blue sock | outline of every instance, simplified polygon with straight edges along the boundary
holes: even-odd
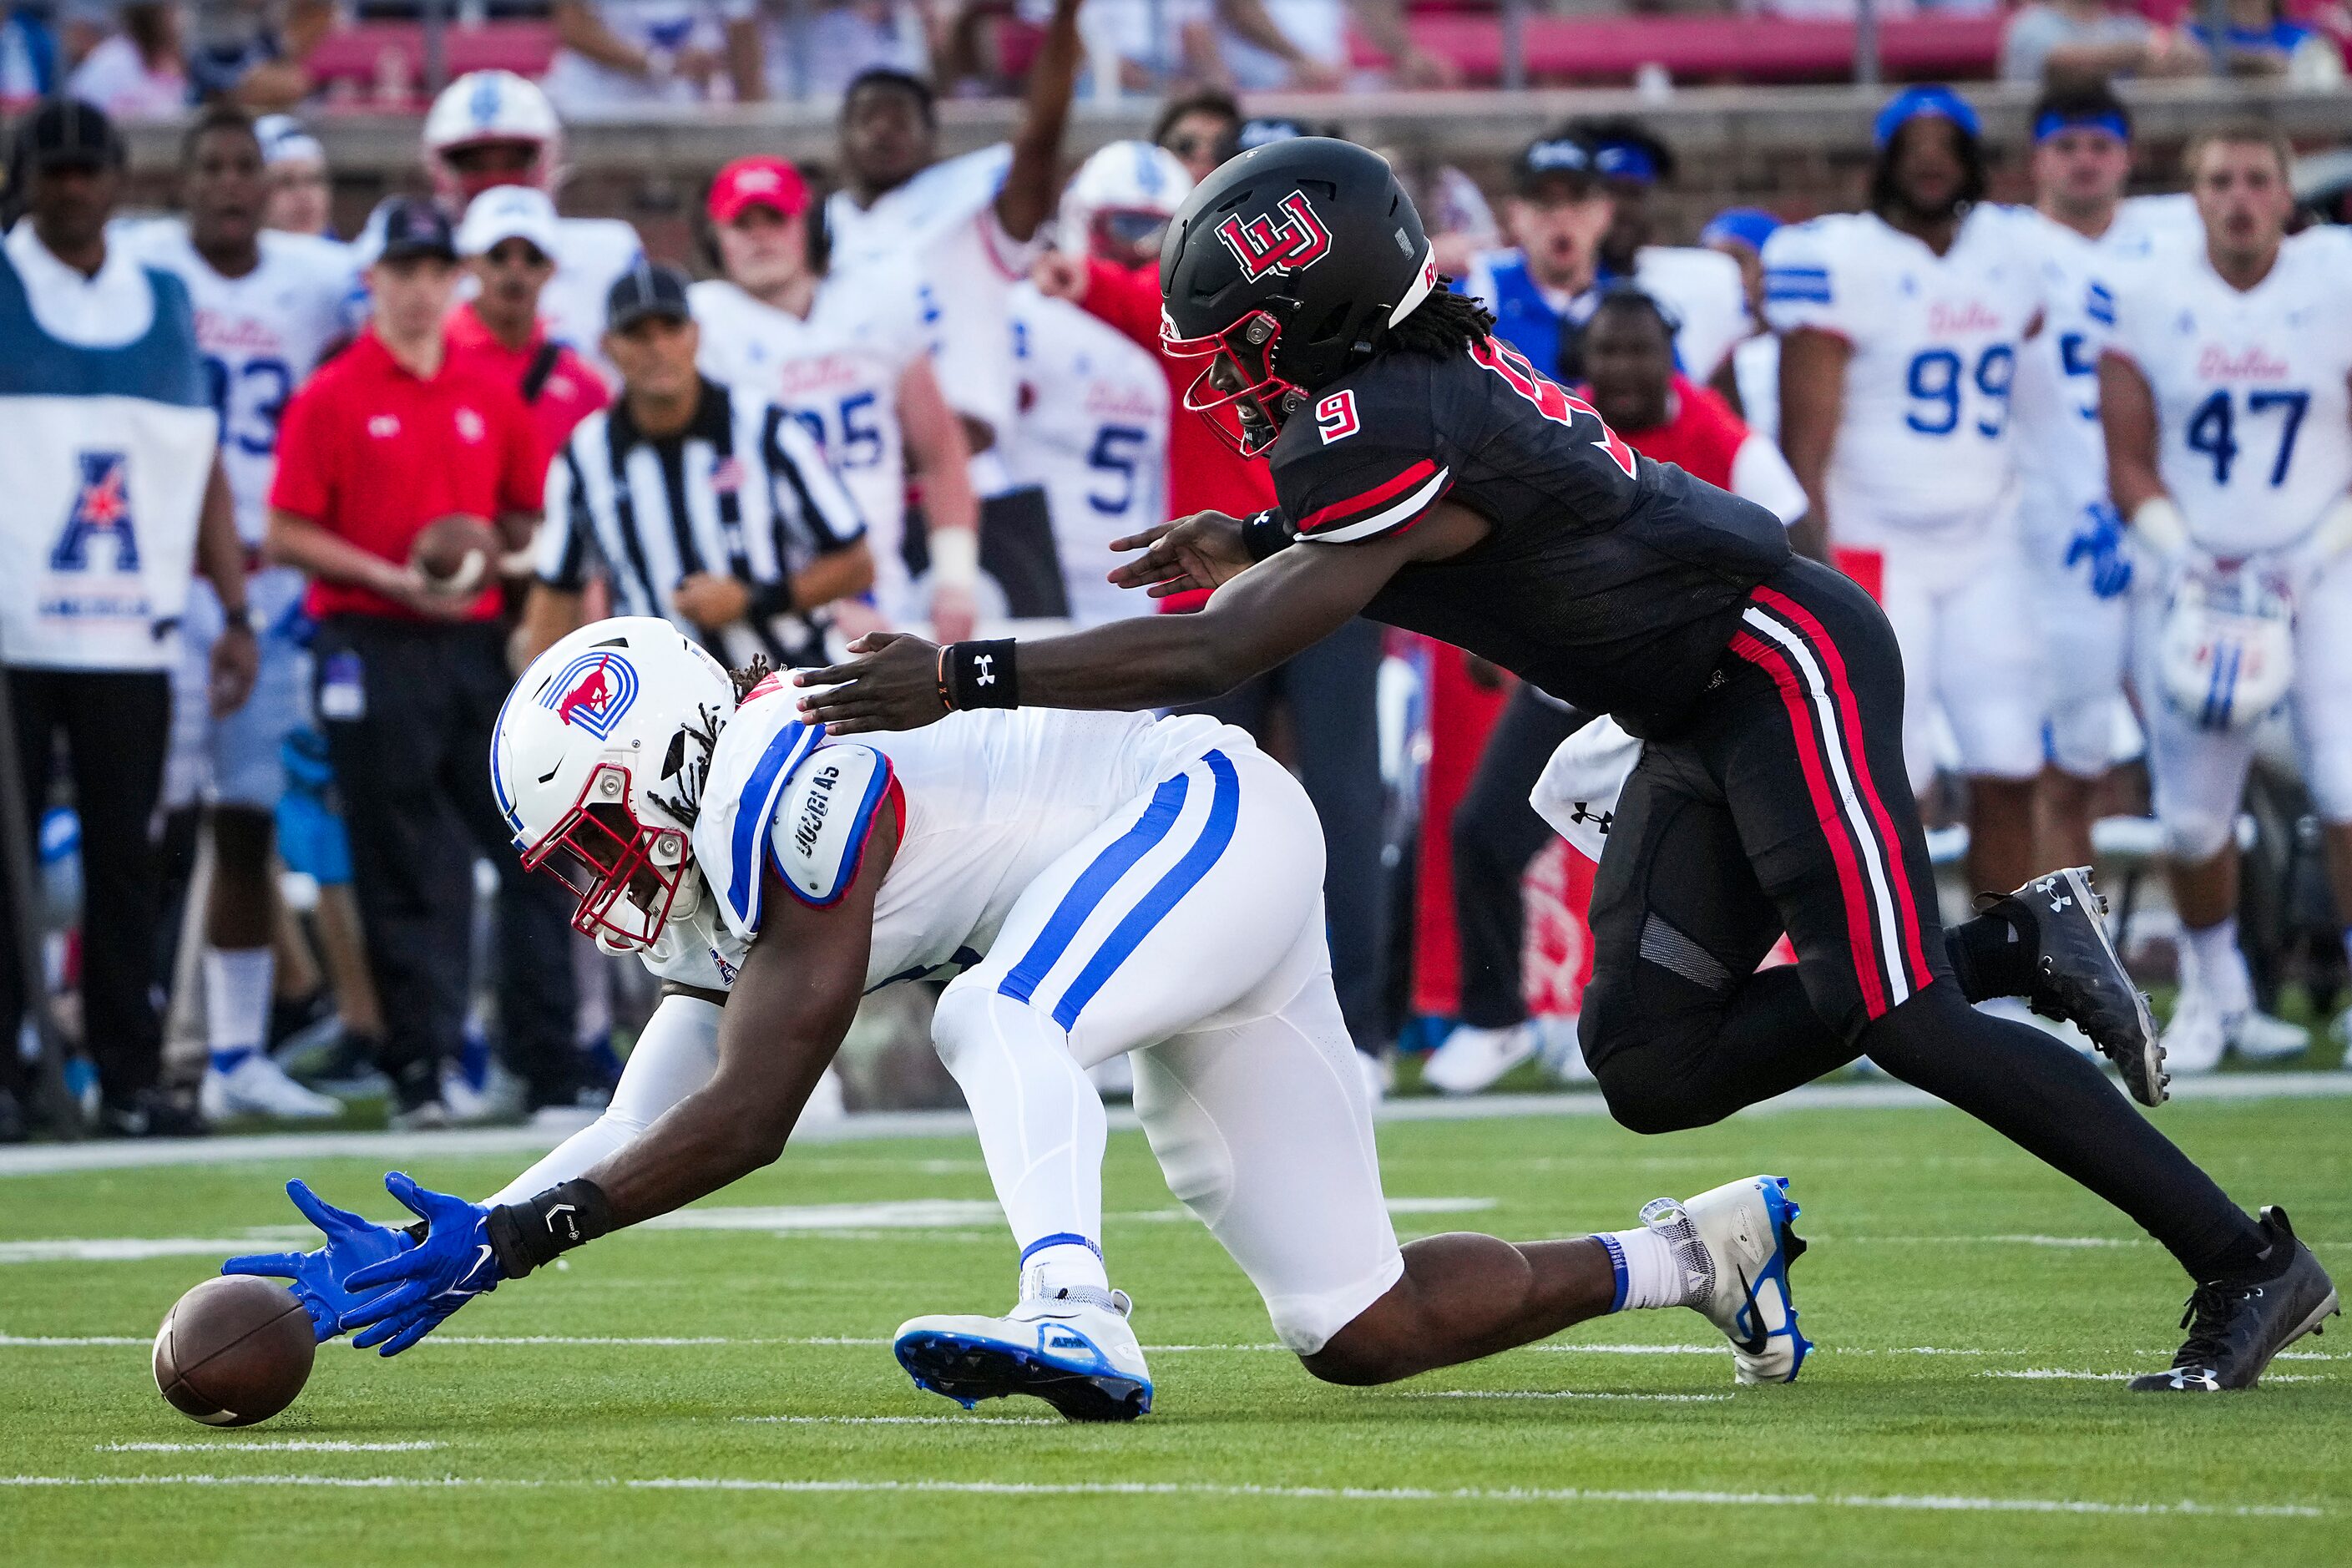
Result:
[[[253,1047],[237,1047],[223,1049],[214,1049],[209,1052],[209,1064],[212,1071],[226,1074],[232,1071],[255,1053]]]

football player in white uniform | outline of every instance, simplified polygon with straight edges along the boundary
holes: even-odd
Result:
[[[540,86],[509,70],[479,70],[458,77],[436,98],[424,125],[423,156],[437,198],[455,223],[481,191],[501,184],[525,184],[554,195],[563,172],[562,125]],[[614,378],[601,353],[605,300],[614,283],[640,259],[643,246],[634,226],[621,219],[565,217],[556,226],[555,272],[541,292],[540,308],[551,340],[570,347]]]
[[[2122,198],[2131,170],[2130,113],[2109,87],[2065,84],[2042,94],[2032,122],[2036,210],[2043,221],[2044,329],[2021,350],[2013,396],[2022,531],[2038,605],[2047,721],[2044,819],[2054,840],[2043,849],[2073,863],[2090,863],[2093,793],[2109,768],[2122,699],[2131,565],[2120,520],[2109,501],[2095,380],[2099,348],[2115,321],[2114,298],[2121,278],[2160,250],[2186,250],[2198,237],[2194,208],[2185,197]]]
[[[1592,166],[1613,202],[1613,216],[1599,247],[1604,276],[1633,279],[1643,292],[1665,307],[1676,328],[1677,367],[1693,381],[1707,384],[1749,329],[1745,282],[1737,261],[1710,247],[1664,246],[1652,243],[1656,226],[1654,199],[1658,187],[1673,179],[1677,163],[1670,148],[1637,119],[1616,118],[1571,121],[1567,130],[1592,148]]]
[[[729,163],[715,179],[706,205],[724,278],[694,283],[688,299],[701,331],[704,374],[793,411],[817,441],[865,517],[877,574],[875,595],[882,624],[971,626],[974,605],[970,583],[938,571],[919,596],[904,552],[908,489],[920,487],[932,559],[978,562],[976,510],[964,432],[942,392],[919,304],[917,275],[905,260],[870,262],[854,274],[816,268],[810,253],[807,185],[789,161],[754,156]],[[845,602],[838,610],[849,636],[875,627]]]
[[[1985,166],[1975,111],[1948,88],[1907,88],[1879,113],[1871,211],[1781,227],[1765,242],[1768,318],[1781,335],[1780,443],[1841,564],[1874,590],[1901,642],[1910,701],[1905,715],[1905,755],[1916,791],[1933,779],[1936,709],[1950,721],[1970,790],[1969,877],[1972,889],[2010,889],[2033,871],[2032,802],[2042,753],[2036,631],[2017,525],[2010,395],[2019,353],[2040,316],[2042,280],[2033,216],[1984,202]]]
[[[1002,455],[1013,479],[1044,488],[1074,624],[1089,626],[1152,609],[1106,580],[1116,559],[1108,544],[1165,517],[1170,401],[1166,374],[1157,356],[1077,305],[1024,282],[1012,294],[1017,404]],[[1145,142],[1129,140],[1102,147],[1080,167],[1064,195],[1057,222],[1058,245],[1067,253],[1096,256],[1131,268],[1155,259],[1168,220],[1192,187],[1191,176],[1172,153]]]
[[[256,132],[261,142],[268,188],[263,226],[282,232],[332,238],[331,181],[322,143],[299,120],[289,114],[269,114],[256,120]]]
[[[770,674],[743,694],[700,647],[659,620],[626,618],[583,627],[534,660],[508,701],[493,747],[493,780],[527,863],[563,877],[581,897],[577,924],[612,950],[641,953],[666,985],[608,1113],[479,1205],[388,1176],[389,1188],[429,1223],[421,1241],[304,1204],[331,1235],[324,1251],[231,1260],[233,1271],[294,1277],[323,1338],[342,1328],[391,1354],[416,1342],[468,1299],[601,1235],[688,1204],[774,1160],[866,992],[896,981],[952,973],[933,1020],[935,1044],[971,1103],[993,1184],[1019,1247],[1018,1303],[1006,1317],[916,1318],[899,1331],[897,1354],[919,1384],[963,1403],[1020,1392],[1046,1399],[1072,1419],[1131,1419],[1150,1406],[1150,1371],[1102,1257],[1100,1170],[1107,1126],[1086,1068],[1132,1051],[1138,1113],[1173,1191],[1209,1227],[1261,1291],[1277,1333],[1317,1376],[1347,1384],[1381,1383],[1518,1345],[1615,1309],[1691,1305],[1733,1337],[1740,1382],[1791,1380],[1806,1351],[1788,1297],[1787,1265],[1801,1251],[1783,1181],[1762,1175],[1646,1208],[1637,1228],[1525,1247],[1459,1233],[1397,1246],[1381,1190],[1370,1110],[1329,976],[1321,904],[1321,837],[1304,791],[1240,731],[1203,717],[976,710],[915,731],[839,742],[797,721],[798,689]]]
[[[2284,238],[2293,205],[2286,142],[2259,123],[2200,132],[2186,152],[2186,170],[2204,230],[2202,248],[2138,274],[2116,293],[2115,326],[2098,364],[2113,504],[2129,521],[2138,569],[2133,643],[2157,813],[2172,848],[2174,900],[2184,927],[2183,990],[2164,1043],[2177,1071],[2212,1068],[2229,1047],[2253,1058],[2290,1055],[2305,1046],[2305,1032],[2257,1012],[2237,933],[2236,820],[2259,722],[2283,702],[2290,709],[2304,778],[2324,827],[2326,861],[2338,910],[2352,909],[2352,246],[2338,228]]]
[[[183,140],[182,181],[186,217],[140,224],[121,233],[127,249],[184,281],[194,310],[197,342],[221,426],[219,451],[248,559],[247,611],[261,658],[251,699],[227,717],[211,718],[207,697],[212,647],[225,627],[219,598],[201,579],[191,589],[173,683],[173,736],[164,795],[167,809],[209,804],[214,856],[203,964],[209,1061],[199,1099],[208,1120],[251,1114],[315,1119],[339,1113],[340,1102],[295,1084],[266,1054],[276,910],[272,890],[273,815],[285,781],[280,744],[301,721],[303,662],[299,617],[304,578],[297,569],[258,564],[281,413],[331,341],[342,332],[356,282],[348,248],[330,240],[263,229],[268,193],[263,150],[253,121],[240,110],[207,109]]]

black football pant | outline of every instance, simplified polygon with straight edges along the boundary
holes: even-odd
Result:
[[[1841,574],[1800,559],[1755,591],[1712,687],[1686,728],[1649,745],[1622,794],[1591,900],[1596,967],[1580,1017],[1582,1047],[1616,1119],[1636,1131],[1656,1132],[1706,1124],[1867,1055],[1890,1073],[1967,1111],[2132,1216],[2201,1279],[2256,1233],[2253,1222],[2084,1058],[2036,1027],[1977,1013],[1952,976],[1927,847],[1901,756],[1903,676],[1895,637],[1874,601]],[[1961,942],[2007,940],[2004,923],[1984,916],[1952,933]],[[1799,955],[1796,966],[1756,971],[1784,929]]]
[[[1471,782],[1452,816],[1453,894],[1460,951],[1462,1023],[1480,1028],[1507,1028],[1526,1019],[1522,970],[1525,908],[1522,883],[1527,866],[1556,836],[1528,802],[1547,761],[1585,717],[1522,682],[1508,700],[1486,742]]]
[[[150,833],[162,786],[171,725],[170,678],[163,672],[64,670],[15,667],[5,672],[34,846],[54,778],[60,738],[79,825],[83,898],[80,987],[86,1043],[108,1100],[123,1100],[154,1085],[161,1075],[161,1028],[154,999],[160,868]],[[17,1054],[19,1026],[28,1001],[12,944],[0,949],[0,1088],[22,1090],[26,1079]],[[16,917],[0,878],[0,942],[16,942]],[[33,870],[37,895],[41,880],[37,856]]]
[[[394,1080],[404,1108],[438,1097],[440,1068],[460,1051],[470,990],[474,859],[486,856],[498,869],[498,1004],[502,1060],[526,1082],[533,1106],[569,1101],[576,1082],[575,990],[569,923],[574,901],[555,878],[525,874],[492,793],[488,763],[496,719],[511,683],[498,624],[429,624],[341,615],[322,623],[312,647],[320,686],[357,666],[363,706],[357,717],[338,717],[333,701],[320,709],[352,855],[354,891],[386,1023],[381,1067]]]
[[[1321,820],[1327,845],[1325,898],[1334,983],[1345,1021],[1360,1048],[1376,1047],[1386,1036],[1384,1003],[1389,902],[1382,868],[1385,787],[1380,763],[1376,692],[1384,637],[1379,625],[1358,617],[1286,662],[1215,700],[1192,709],[1261,735],[1276,701],[1286,706],[1294,742],[1293,768]]]

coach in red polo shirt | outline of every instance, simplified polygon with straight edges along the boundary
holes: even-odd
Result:
[[[499,1007],[505,1058],[540,1105],[569,1101],[574,1086],[568,900],[553,879],[524,877],[490,790],[486,762],[496,717],[509,688],[496,584],[463,596],[438,593],[408,561],[414,542],[431,521],[456,514],[496,522],[511,545],[530,537],[545,478],[540,438],[514,387],[451,354],[445,328],[460,273],[449,221],[427,202],[401,200],[387,208],[383,251],[367,271],[373,303],[369,327],[291,400],[281,428],[267,544],[270,556],[310,573],[316,706],[344,803],[358,899],[387,1026],[382,1067],[396,1087],[395,1126],[431,1126],[446,1120],[440,1081],[460,1047],[469,986],[473,858],[486,855],[502,874]]]

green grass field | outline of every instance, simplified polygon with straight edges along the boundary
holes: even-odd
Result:
[[[1012,1260],[970,1139],[813,1145],[705,1206],[926,1205],[740,1218],[769,1228],[646,1230],[609,1238],[467,1309],[435,1340],[393,1363],[331,1345],[296,1407],[259,1428],[215,1432],[172,1413],[152,1389],[144,1342],[173,1299],[213,1267],[199,1254],[110,1259],[24,1243],[125,1237],[276,1241],[294,1217],[278,1187],[299,1171],[333,1198],[383,1214],[379,1169],[352,1159],[0,1178],[0,1560],[10,1563],[781,1562],[876,1563],[2352,1563],[2352,1332],[2305,1341],[2252,1395],[2174,1401],[2126,1395],[2115,1375],[2166,1360],[2185,1285],[2167,1258],[2118,1216],[1950,1111],[1821,1110],[1748,1115],[1711,1131],[1644,1141],[1591,1117],[1384,1124],[1381,1143],[1402,1234],[1470,1227],[1529,1237],[1628,1226],[1639,1203],[1765,1168],[1791,1174],[1813,1248],[1794,1275],[1803,1324],[1821,1347],[1794,1387],[1733,1390],[1727,1353],[1695,1313],[1628,1314],[1538,1346],[1380,1392],[1321,1386],[1276,1349],[1250,1287],[1167,1195],[1139,1134],[1115,1134],[1106,1190],[1109,1256],[1152,1356],[1159,1408],[1133,1427],[1069,1427],[1038,1405],[988,1405],[971,1415],[910,1387],[886,1346],[898,1321],[920,1310],[1003,1309]],[[2352,1100],[2175,1104],[2160,1118],[2246,1202],[2284,1201],[2328,1263],[2352,1277]],[[429,1184],[487,1192],[520,1161],[423,1158],[408,1168]]]

